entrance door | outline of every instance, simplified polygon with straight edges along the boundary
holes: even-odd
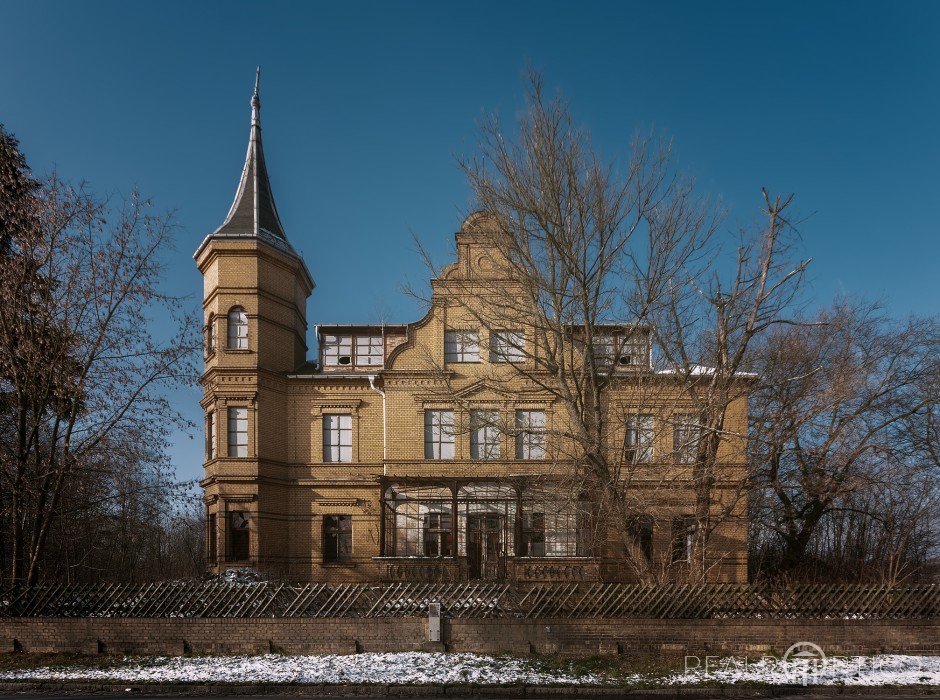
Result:
[[[467,540],[468,572],[470,580],[501,580],[504,576],[503,527],[503,518],[500,514],[480,513],[467,515]]]

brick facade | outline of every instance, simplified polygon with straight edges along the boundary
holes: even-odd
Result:
[[[620,551],[623,527],[595,519],[597,494],[572,494],[572,444],[565,439],[567,409],[510,363],[490,361],[490,335],[480,321],[498,301],[518,294],[494,250],[480,233],[480,216],[471,217],[456,235],[457,260],[432,281],[433,301],[424,319],[403,325],[317,327],[321,354],[315,362],[306,358],[307,300],[315,287],[304,263],[288,243],[276,215],[260,148],[260,100],[253,100],[252,142],[235,203],[223,227],[206,239],[194,257],[204,280],[204,311],[208,338],[201,407],[208,413],[204,488],[208,520],[209,565],[214,569],[250,565],[299,581],[434,580],[510,579],[524,581],[629,580]],[[652,460],[631,470],[631,493],[652,521],[645,545],[668,579],[681,576],[682,523],[695,509],[690,466],[674,459],[674,420],[692,409],[674,378],[651,371],[647,356],[628,359],[608,388],[610,459],[616,462],[626,434],[622,416],[642,410],[653,426]],[[734,402],[726,422],[714,509],[733,504],[711,540],[708,563],[710,580],[746,581],[746,502],[741,492],[747,420],[744,394]],[[453,454],[440,459],[427,456],[427,411],[453,411]],[[517,421],[522,410],[545,416],[544,447],[519,459]],[[450,362],[445,354],[446,331],[476,332],[479,356],[472,361]],[[473,453],[473,420],[484,413],[499,426],[487,459]],[[247,348],[232,347],[228,340],[238,316],[247,316]],[[532,329],[514,325],[534,354]],[[625,327],[633,339],[647,344],[646,329]],[[326,434],[343,461],[327,460]],[[327,359],[322,348],[333,343],[336,351]],[[268,194],[248,203],[251,190]],[[324,432],[332,419],[337,432]]]

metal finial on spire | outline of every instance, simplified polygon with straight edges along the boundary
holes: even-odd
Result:
[[[260,125],[260,96],[259,92],[261,69],[259,65],[256,70],[256,78],[253,95],[251,99],[252,113],[252,126]]]

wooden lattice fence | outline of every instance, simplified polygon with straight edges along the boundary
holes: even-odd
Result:
[[[940,585],[915,585],[899,587],[864,585],[800,585],[784,587],[765,585],[718,584],[695,585],[567,584],[520,586],[505,584],[363,584],[193,583],[170,582],[149,584],[50,585],[0,591],[0,617],[118,617],[141,618],[276,617],[387,617],[426,616],[430,602],[440,602],[443,615],[453,618],[531,618],[788,619],[908,619],[940,617]]]

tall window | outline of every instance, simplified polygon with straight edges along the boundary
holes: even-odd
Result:
[[[206,438],[205,453],[208,460],[216,458],[217,454],[217,420],[215,411],[209,411],[206,416]]]
[[[208,317],[206,328],[206,354],[212,354],[215,350],[215,316],[211,312]]]
[[[382,335],[365,335],[363,336],[356,336],[355,347],[355,366],[380,367],[384,364],[384,345]]]
[[[471,412],[471,458],[481,460],[493,460],[500,458],[500,441],[499,416],[497,411],[487,410],[477,410]]]
[[[249,559],[249,513],[242,511],[234,511],[229,513],[229,560],[236,562],[245,561]]]
[[[325,366],[348,366],[352,364],[352,336],[345,335],[341,336],[333,335],[323,335],[323,358]]]
[[[218,536],[217,531],[217,515],[214,513],[210,513],[207,519],[207,537],[208,541],[207,554],[209,562],[213,565],[217,564],[217,540]]]
[[[343,562],[350,561],[352,557],[352,517],[348,515],[323,515],[323,562]]]
[[[674,416],[673,447],[675,462],[687,464],[694,463],[697,457],[698,443],[701,429],[696,416],[691,414],[679,414]]]
[[[520,331],[493,331],[490,335],[490,362],[522,362],[525,358],[525,335]]]
[[[454,459],[455,434],[454,427],[454,413],[450,410],[425,410],[424,422],[425,434],[424,438],[425,446],[425,459]]]
[[[651,515],[641,513],[631,527],[631,533],[634,543],[648,562],[652,561],[653,551],[653,533],[654,521]]]
[[[625,457],[627,462],[648,463],[652,461],[654,436],[653,427],[653,415],[634,415],[629,417],[626,434]]]
[[[687,562],[691,560],[696,526],[695,518],[691,516],[678,516],[673,518],[672,527],[672,562]]]
[[[474,330],[456,330],[452,331],[445,331],[445,362],[476,362],[480,361],[479,352],[479,332]]]
[[[544,459],[546,454],[545,443],[546,413],[540,410],[518,410],[515,414],[515,426],[516,430],[515,445],[516,459]]]
[[[248,317],[244,309],[240,307],[233,307],[228,314],[228,349],[244,350],[248,350]]]
[[[352,462],[352,416],[343,414],[323,414],[323,462]]]
[[[230,407],[228,410],[228,457],[248,457],[248,411],[247,407]]]

